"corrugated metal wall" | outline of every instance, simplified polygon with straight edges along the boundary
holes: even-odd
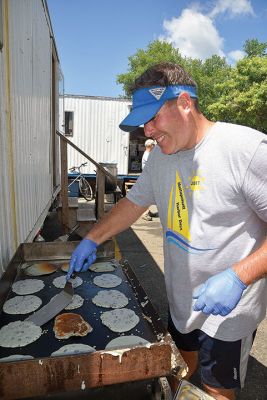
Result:
[[[10,208],[11,199],[10,196],[10,190],[9,175],[8,171],[9,167],[8,162],[8,135],[6,134],[7,130],[7,119],[4,117],[7,112],[8,105],[3,100],[5,99],[4,95],[6,91],[5,70],[5,65],[3,52],[0,52],[0,94],[1,98],[0,105],[0,160],[1,177],[0,192],[0,275],[3,270],[3,266],[7,264],[11,257],[14,245],[12,227],[13,229],[11,212],[7,212]]]
[[[51,158],[51,51],[52,47],[47,17],[41,0],[5,0],[3,4],[4,36],[4,46],[0,56],[1,86],[1,145],[0,149],[1,175],[0,213],[1,217],[0,228],[0,240],[1,246],[0,270],[3,270],[12,255],[20,243],[25,241],[30,234],[34,234],[35,225],[47,208],[53,192]]]
[[[129,133],[121,131],[118,126],[121,121],[129,113],[129,101],[112,98],[100,97],[73,96],[65,95],[64,100],[64,107],[65,111],[74,111],[74,122],[73,137],[67,137],[72,141],[92,158],[98,162],[117,163],[118,170],[118,174],[127,174],[128,170],[128,157]],[[80,164],[86,160],[74,149],[68,146],[68,164],[69,168]],[[94,173],[95,168],[93,164],[89,163],[87,167],[83,169],[83,172],[90,173]],[[61,124],[64,118],[61,114]]]

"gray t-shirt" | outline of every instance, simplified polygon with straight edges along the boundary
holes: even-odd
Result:
[[[164,254],[165,258],[164,271],[170,310],[174,324],[180,332],[186,333],[198,328],[210,335],[222,340],[231,341],[237,340],[254,331],[258,324],[265,316],[267,300],[267,279],[260,279],[245,290],[237,307],[227,317],[208,315],[201,312],[192,311],[193,300],[192,293],[195,288],[212,276],[226,269],[244,258],[260,246],[266,237],[267,229],[267,137],[258,131],[242,126],[218,122],[212,126],[207,134],[195,148],[187,151],[180,151],[172,155],[164,155],[157,145],[147,161],[146,167],[127,197],[131,201],[142,206],[157,205],[160,218],[163,228]]]

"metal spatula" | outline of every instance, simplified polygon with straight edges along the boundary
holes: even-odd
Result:
[[[40,309],[29,316],[26,320],[32,322],[36,325],[41,326],[50,320],[60,312],[71,302],[74,292],[73,287],[71,282],[66,282],[64,289],[47,303],[47,304]]]

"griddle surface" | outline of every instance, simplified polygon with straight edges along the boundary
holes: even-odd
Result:
[[[113,332],[101,323],[100,314],[112,308],[104,308],[94,305],[91,300],[96,295],[99,290],[111,290],[109,289],[101,288],[93,284],[93,278],[102,274],[91,271],[79,274],[83,281],[82,285],[74,289],[74,293],[80,295],[84,300],[83,306],[77,309],[62,312],[70,312],[79,314],[93,327],[93,331],[84,337],[74,337],[62,340],[56,339],[53,329],[54,322],[54,318],[42,326],[43,332],[42,336],[35,342],[24,347],[18,348],[6,348],[0,347],[0,358],[15,354],[31,355],[35,358],[49,357],[51,353],[68,344],[81,343],[89,345],[93,347],[97,350],[104,350],[109,341],[119,336],[128,335],[135,335],[140,336],[152,343],[158,342],[157,335],[149,318],[144,318],[142,307],[138,300],[137,295],[134,289],[124,273],[120,264],[116,262],[116,267],[114,272],[109,272],[122,278],[122,283],[113,289],[119,290],[125,294],[129,301],[126,307],[132,309],[139,316],[140,320],[136,327],[131,330],[121,334]],[[51,298],[62,290],[55,287],[52,282],[57,277],[66,274],[60,270],[60,265],[58,262],[59,268],[53,274],[34,277],[26,276],[24,272],[20,269],[15,280],[28,279],[42,279],[46,286],[40,291],[34,294],[42,299],[42,306],[49,302]],[[20,315],[9,315],[2,311],[1,316],[0,328],[9,323],[18,320],[25,320],[30,314]],[[15,292],[10,291],[8,298],[16,296]]]

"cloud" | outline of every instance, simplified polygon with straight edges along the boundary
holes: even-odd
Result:
[[[164,20],[163,24],[164,34],[158,39],[168,41],[176,48],[178,48],[182,55],[185,56],[204,60],[215,54],[224,57],[225,55],[223,49],[224,41],[216,27],[215,20],[220,14],[224,14],[230,17],[245,15],[254,15],[254,11],[249,0],[219,0],[215,2],[211,11],[205,14],[201,10],[198,6],[194,5],[188,8],[184,9],[179,17],[175,17],[169,20]],[[230,58],[233,60],[241,55],[237,49]]]
[[[222,50],[223,44],[223,38],[221,38],[211,18],[201,13],[196,9],[184,9],[182,12],[180,17],[169,20],[164,20],[163,24],[166,34],[159,39],[162,39],[172,43],[174,47],[179,48],[182,55],[195,58],[205,59],[214,54],[222,56],[224,55]]]
[[[245,52],[241,50],[235,50],[233,51],[232,51],[228,53],[227,54],[227,58],[230,64],[235,64],[235,63],[243,58],[244,58],[245,54]]]
[[[210,17],[213,18],[220,14],[221,14],[225,13],[231,17],[233,17],[245,15],[255,15],[250,1],[248,0],[218,0],[211,12],[209,14]]]

